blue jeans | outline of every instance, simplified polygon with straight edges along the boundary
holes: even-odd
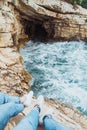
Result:
[[[37,107],[35,107],[21,122],[12,130],[37,130],[39,117],[39,111]],[[50,119],[47,115],[47,117],[45,117],[43,121],[45,128],[45,130],[71,130],[71,129],[58,123],[54,120],[51,118]]]
[[[35,107],[25,118],[21,120],[19,124],[14,128],[12,129],[15,130],[37,130],[39,117],[39,111],[37,107]]]
[[[43,121],[45,128],[45,130],[71,130],[71,129],[65,126],[64,126],[61,124],[55,121],[53,118],[46,116]]]

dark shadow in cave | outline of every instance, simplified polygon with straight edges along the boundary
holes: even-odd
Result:
[[[29,23],[26,29],[26,33],[29,35],[30,39],[34,41],[35,43],[37,41],[42,42],[46,42],[48,39],[48,35],[44,27],[40,24],[34,24],[30,23],[32,24]]]
[[[37,40],[42,41],[46,41],[47,39],[47,33],[45,29],[43,29],[45,28],[40,25],[36,25],[35,28],[35,34],[34,39]]]

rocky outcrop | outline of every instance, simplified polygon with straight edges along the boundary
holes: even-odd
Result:
[[[25,3],[21,0],[1,0],[0,3],[0,73],[0,91],[2,91],[8,93],[12,95],[18,95],[23,94],[27,92],[29,88],[29,81],[31,80],[31,76],[24,70],[23,64],[23,60],[19,53],[19,48],[23,45],[25,41],[29,39],[29,35],[31,38],[35,38],[35,34],[37,37],[38,35],[51,40],[65,40],[75,38],[79,39],[86,40],[87,36],[87,17],[86,10],[78,6],[75,10],[72,5],[69,5],[69,4],[62,1],[53,1],[53,2],[49,0],[29,0],[29,2],[24,1],[26,2]],[[72,108],[71,107],[57,101],[51,100],[45,102],[45,107],[43,113],[47,110],[48,107],[53,107],[54,111],[53,117],[59,122],[65,125],[66,125],[74,130],[87,130],[87,117],[82,114],[78,111]],[[18,116],[11,120],[6,129],[8,130],[13,128],[12,127],[16,124],[17,124],[20,119],[30,111],[34,105],[32,102],[32,105],[29,110],[29,108],[24,110],[24,112],[18,115]],[[40,129],[42,129],[41,126]]]
[[[18,19],[16,17],[17,14],[14,15],[10,8],[4,6],[0,6],[0,91],[6,92],[11,94],[12,95],[17,94],[19,95],[25,93],[29,90],[29,85],[28,85],[31,79],[31,77],[24,69],[23,64],[23,60],[21,56],[18,51],[20,44],[19,39],[20,41],[20,35],[22,35],[22,31],[24,36],[24,32],[22,30],[22,25],[18,22],[17,21]]]
[[[84,115],[80,113],[80,112],[73,108],[58,101],[52,100],[50,99],[49,101],[47,98],[44,104],[43,109],[41,113],[41,115],[44,115],[49,108],[53,109],[53,113],[52,115],[55,120],[60,123],[69,127],[73,130],[87,130],[87,117]],[[14,126],[18,124],[18,122],[25,116],[23,115],[27,115],[29,113],[36,103],[36,101],[34,98],[33,101],[30,107],[29,108],[25,108],[25,110],[20,114],[14,118],[11,119],[7,126],[5,130],[11,130]],[[38,128],[38,130],[44,130],[44,127],[41,125],[39,125]]]
[[[77,6],[74,8],[74,6],[65,2],[66,1],[57,0],[59,1],[54,0],[56,1],[44,0],[29,0],[28,4],[32,6],[36,11],[38,13],[41,15],[48,16],[50,16],[49,20],[46,20],[44,21],[42,27],[43,25],[48,35],[48,38],[51,38],[57,40],[72,40],[73,38],[76,39],[86,40],[87,42],[87,10],[82,8],[83,7]]]
[[[43,39],[50,40],[70,40],[75,39],[79,40],[79,39],[87,41],[87,10],[77,5],[76,6],[76,7],[64,1],[58,0],[53,1],[47,0],[22,0],[24,1],[20,0],[19,1],[15,0],[14,3],[15,7],[20,11],[22,15],[22,19],[26,20],[28,23],[26,27],[27,27],[27,32],[30,37],[31,35],[31,38],[35,38],[35,36],[39,38],[39,37],[43,37]],[[11,5],[11,2],[10,3]]]

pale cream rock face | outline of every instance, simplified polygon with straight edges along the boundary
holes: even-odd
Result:
[[[21,11],[21,13],[25,16],[26,14],[26,18],[28,21],[30,17],[37,22],[43,22],[43,26],[46,30],[49,36],[48,38],[52,37],[51,36],[51,32],[52,32],[54,40],[60,38],[69,39],[73,37],[77,37],[79,39],[85,40],[87,37],[87,21],[86,23],[87,15],[87,10],[84,9],[78,6],[78,7],[75,11],[73,7],[73,6],[69,4],[59,0],[52,1],[48,0],[29,0],[28,4],[31,4],[29,5],[25,4],[22,0],[14,0],[14,1],[13,5],[8,3],[7,1],[8,1],[12,2],[13,0],[4,0],[6,1],[0,0],[0,5],[5,3],[5,4],[9,5],[12,10],[12,12],[9,11],[11,10],[7,8],[9,7],[4,7],[0,12],[0,91],[2,91],[8,93],[12,95],[22,95],[28,91],[29,87],[29,83],[31,79],[31,76],[24,69],[22,61],[24,61],[23,60],[18,51],[17,48],[19,45],[18,39],[19,40],[24,37],[26,37],[25,33],[24,32],[24,28],[21,22],[21,17],[22,17],[19,12]],[[75,109],[60,102],[53,101],[48,99],[45,103],[42,114],[43,113],[49,108],[53,108],[55,112],[53,116],[55,120],[69,127],[73,130],[87,130],[87,117]],[[24,110],[24,112],[19,114],[18,116],[12,119],[11,120],[8,125],[6,129],[6,130],[10,130],[25,116],[23,115],[27,115],[34,106],[36,100],[33,100],[32,105]],[[17,10],[13,8],[15,3]],[[40,127],[40,130],[44,129]],[[69,6],[69,9],[66,7]],[[53,30],[50,29],[52,28]],[[54,30],[54,35],[53,33]]]
[[[18,51],[18,38],[19,36],[22,32],[22,24],[20,27],[20,23],[21,22],[17,23],[17,20],[12,10],[9,8],[5,6],[0,6],[0,91],[7,92],[5,93],[10,93],[12,95],[21,95],[29,91],[29,81],[31,80],[31,76],[24,70],[23,64],[23,60],[21,56]],[[19,30],[18,27],[20,28]]]

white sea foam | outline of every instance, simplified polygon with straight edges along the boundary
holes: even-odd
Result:
[[[45,96],[52,98],[56,98],[65,102],[80,109],[84,112],[87,111],[87,45],[83,42],[82,41],[78,42],[74,41],[72,42],[46,43],[48,44],[40,43],[33,43],[31,40],[25,47],[24,49],[21,49],[21,54],[23,55],[24,59],[25,66],[27,69],[32,75],[33,79],[31,85],[31,87],[35,93],[35,95],[42,94]]]

